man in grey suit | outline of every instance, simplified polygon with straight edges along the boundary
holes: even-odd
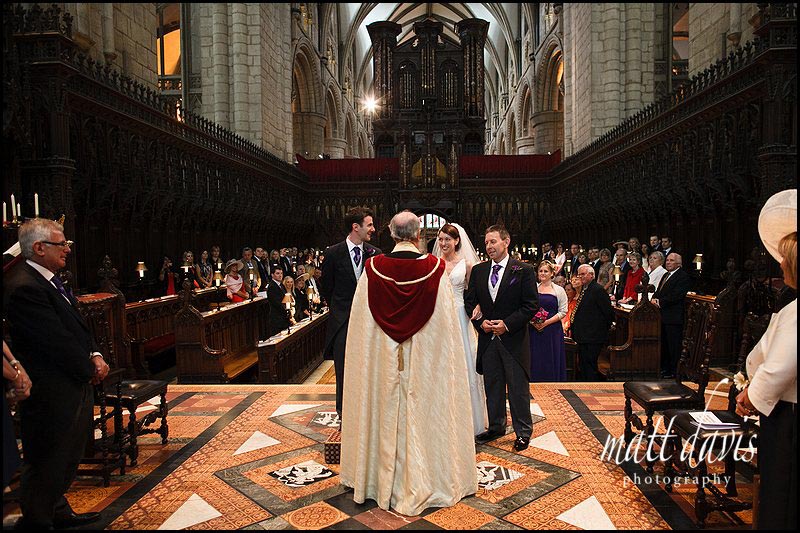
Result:
[[[534,268],[509,257],[510,234],[502,225],[493,225],[486,230],[485,239],[486,251],[491,260],[474,266],[470,276],[468,288],[464,298],[465,309],[478,333],[476,371],[484,376],[489,430],[475,436],[477,444],[484,444],[505,434],[506,422],[505,398],[507,389],[513,428],[517,437],[513,446],[517,452],[528,448],[532,430],[529,381],[530,359],[528,324],[539,307]],[[480,305],[480,315],[474,311]]]
[[[333,359],[336,378],[336,409],[341,419],[345,349],[350,311],[358,280],[362,273],[366,258],[380,254],[381,250],[368,244],[375,230],[372,211],[365,207],[356,207],[349,210],[345,217],[345,224],[349,233],[345,240],[330,247],[324,252],[325,259],[321,266],[322,274],[320,290],[330,309],[324,353],[326,359]]]

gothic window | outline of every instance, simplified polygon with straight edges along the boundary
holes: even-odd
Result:
[[[405,62],[399,66],[399,84],[400,96],[399,109],[410,109],[415,107],[415,94],[416,68],[411,62]]]
[[[460,77],[456,63],[452,61],[445,61],[441,68],[441,77],[439,87],[441,92],[439,98],[442,108],[455,108],[459,106],[460,84]]]
[[[158,86],[164,96],[168,97],[177,108],[191,109],[199,107],[200,101],[200,93],[199,72],[193,72],[193,63],[190,59],[192,54],[192,39],[190,25],[190,5],[178,3],[157,4],[158,26],[155,30],[158,80]],[[189,100],[184,102],[185,97]]]

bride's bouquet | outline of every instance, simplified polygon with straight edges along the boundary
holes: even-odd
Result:
[[[530,323],[535,324],[533,325],[541,324],[549,317],[549,313],[541,307],[534,316]]]

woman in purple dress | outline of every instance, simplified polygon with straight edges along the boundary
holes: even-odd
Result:
[[[556,271],[556,266],[547,261],[543,261],[538,267],[538,286],[540,310],[536,314],[530,325],[531,370],[530,375],[530,382],[551,382],[566,381],[566,365],[564,335],[561,319],[566,316],[568,304],[566,293],[563,288],[552,282]]]

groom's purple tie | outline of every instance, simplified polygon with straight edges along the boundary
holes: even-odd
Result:
[[[354,262],[357,268],[359,266],[361,258],[361,251],[359,247],[354,247],[353,250],[354,258]]]
[[[493,288],[494,287],[496,286],[498,281],[499,281],[499,274],[498,276],[499,271],[502,267],[502,265],[496,264],[492,266],[492,272],[490,280]]]

